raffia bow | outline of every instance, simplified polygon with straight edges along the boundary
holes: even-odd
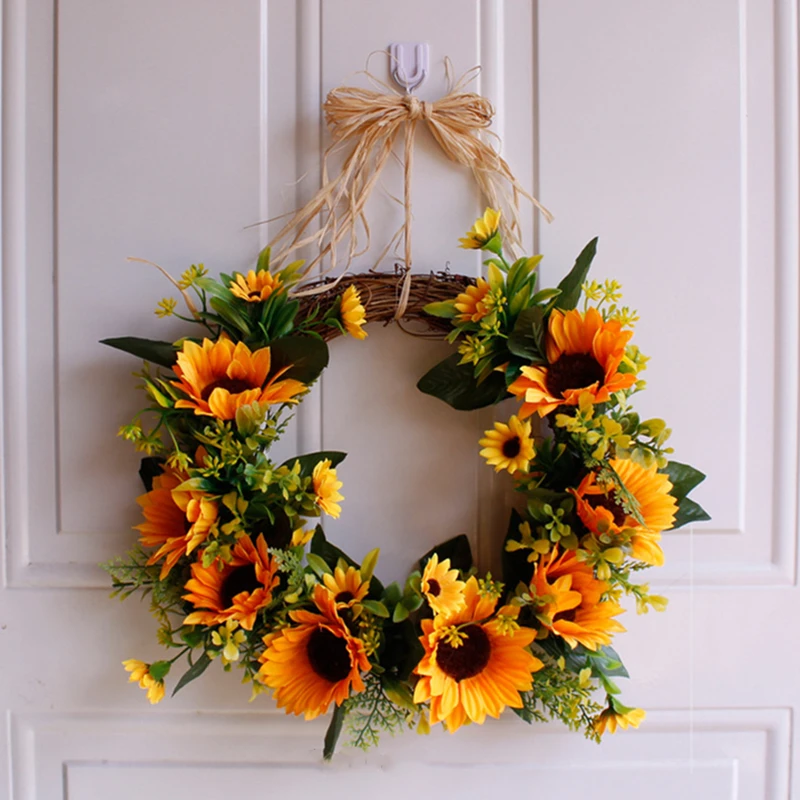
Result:
[[[396,317],[401,318],[406,308],[412,262],[411,233],[411,179],[416,128],[420,121],[424,122],[447,157],[458,164],[469,167],[488,205],[501,211],[501,234],[511,250],[520,245],[518,210],[520,196],[529,199],[549,221],[553,216],[517,182],[506,162],[486,140],[485,131],[490,126],[494,111],[488,99],[463,89],[478,73],[474,68],[459,80],[443,98],[431,103],[409,94],[401,94],[371,76],[371,80],[385,89],[386,93],[354,87],[340,87],[329,92],[323,107],[333,141],[326,151],[323,160],[322,187],[304,207],[298,210],[272,241],[273,259],[279,263],[294,251],[309,245],[318,247],[318,254],[307,262],[304,272],[306,276],[328,257],[330,263],[322,275],[336,269],[338,245],[347,242],[345,268],[370,246],[370,230],[364,209],[386,163],[393,154],[393,148],[401,127],[405,125],[404,146],[404,221],[378,258],[378,263],[403,235],[404,242],[405,279],[400,293]],[[337,176],[329,179],[327,163],[332,153],[349,140],[355,144]],[[322,225],[309,234],[308,229],[321,214]],[[365,243],[359,244],[359,226],[364,229]]]

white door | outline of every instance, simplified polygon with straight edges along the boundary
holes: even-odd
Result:
[[[796,624],[800,607],[796,582],[798,297],[797,10],[796,0],[506,0],[236,0],[5,0],[2,21],[3,584],[0,593],[0,693],[7,716],[0,730],[0,795],[20,800],[275,796],[481,797],[500,790],[560,798],[785,798],[800,792],[790,753],[799,749],[792,720],[799,707]],[[322,136],[319,103],[335,85],[358,83],[368,54],[394,41],[429,41],[434,72],[419,94],[433,100],[444,92],[443,58],[449,56],[457,73],[482,64],[478,86],[496,105],[495,130],[516,173],[557,216],[549,227],[524,212],[529,250],[544,253],[545,286],[558,280],[588,239],[601,236],[594,277],[617,277],[640,316],[636,341],[651,359],[641,410],[671,423],[676,456],[709,473],[696,495],[714,521],[664,536],[667,564],[652,581],[672,602],[664,615],[626,613],[627,632],[615,642],[632,675],[623,697],[649,713],[643,726],[593,745],[553,724],[528,727],[512,716],[450,735],[404,735],[367,754],[344,749],[330,768],[320,766],[320,742],[326,723],[288,719],[263,698],[252,704],[234,676],[213,668],[175,698],[152,708],[126,680],[122,659],[160,657],[146,603],[109,601],[107,577],[96,565],[132,544],[137,516],[137,456],[114,433],[137,409],[131,360],[96,344],[104,336],[156,334],[151,309],[169,289],[156,271],[124,258],[145,257],[177,273],[201,260],[213,271],[248,268],[271,229],[244,226],[290,211],[318,186]],[[428,547],[457,533],[469,533],[484,566],[492,566],[503,516],[498,488],[476,454],[486,415],[459,415],[413,389],[417,378],[443,350],[378,328],[366,343],[336,342],[327,375],[284,444],[289,454],[323,447],[346,450],[344,514],[328,533],[355,555],[382,546],[381,576],[396,578]],[[455,246],[481,207],[467,176],[442,161],[427,134],[420,135],[414,181],[416,268],[478,274],[478,259]],[[376,247],[400,223],[399,205],[385,196],[370,205]],[[386,79],[386,59],[373,56],[369,67]]]

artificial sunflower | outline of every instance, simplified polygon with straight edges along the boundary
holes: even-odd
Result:
[[[340,311],[341,321],[348,333],[355,338],[362,340],[366,338],[368,334],[361,327],[367,322],[365,308],[361,303],[360,294],[354,285],[350,285],[342,295]]]
[[[594,721],[594,730],[601,735],[607,731],[613,735],[619,727],[626,730],[629,726],[637,729],[646,716],[646,712],[638,708],[631,708],[623,705],[614,698],[609,697],[609,706],[602,711]]]
[[[624,627],[613,618],[625,610],[613,600],[601,601],[601,597],[610,589],[609,584],[594,577],[592,566],[578,560],[576,551],[566,550],[560,555],[556,546],[550,553],[540,557],[534,571],[530,587],[532,596],[540,599],[540,615],[549,621],[544,626],[552,633],[562,638],[573,648],[579,643],[593,651],[600,645],[610,645],[613,633],[625,631]]]
[[[472,228],[468,233],[466,237],[459,239],[459,247],[466,249],[481,249],[494,238],[498,231],[501,211],[487,207],[482,217],[477,219]]]
[[[495,472],[499,472],[505,469],[511,474],[528,471],[531,461],[535,456],[534,442],[531,436],[531,421],[520,421],[517,416],[513,415],[507,424],[495,421],[494,430],[488,430],[484,432],[484,438],[478,442],[483,448],[479,454],[486,459],[488,464],[495,467]]]
[[[184,625],[202,624],[207,626],[216,625],[234,619],[246,630],[252,630],[258,611],[272,601],[272,590],[279,582],[277,561],[270,556],[263,536],[258,536],[255,546],[249,536],[242,536],[233,548],[233,558],[220,569],[216,562],[204,567],[201,560],[191,565],[192,577],[184,586],[189,593],[182,597],[193,604],[196,610],[184,619]]]
[[[189,477],[184,471],[166,468],[164,472],[154,478],[152,490],[142,495],[137,499],[146,521],[134,528],[141,533],[140,542],[143,546],[158,548],[147,561],[149,566],[164,559],[160,576],[161,581],[165,578],[182,555],[187,555],[206,539],[217,520],[218,504],[204,492],[196,490],[183,490],[179,488]]]
[[[459,579],[459,570],[451,568],[450,559],[445,559],[439,563],[438,554],[434,553],[427,562],[423,571],[420,587],[428,602],[435,614],[456,614],[465,604],[464,594],[465,582]]]
[[[478,277],[475,285],[468,285],[465,290],[457,296],[454,304],[456,309],[459,313],[456,318],[456,322],[478,322],[489,314],[490,310],[488,301],[490,292],[490,286],[484,278]]]
[[[598,484],[596,473],[590,473],[583,478],[577,490],[569,489],[576,499],[576,510],[583,523],[594,534],[619,534],[624,530],[631,534],[631,546],[634,557],[646,563],[659,566],[663,564],[663,552],[658,544],[662,531],[670,528],[674,522],[678,503],[670,493],[673,487],[667,475],[658,472],[656,463],[646,468],[630,459],[611,459],[609,464],[635,501],[639,513],[644,522],[643,526],[634,516],[627,514],[617,500],[614,484]]]
[[[262,302],[267,300],[271,295],[280,291],[282,287],[280,278],[273,276],[268,270],[250,271],[245,276],[236,272],[235,279],[228,285],[232,294],[247,302]]]
[[[332,468],[330,460],[325,460],[316,464],[312,474],[313,490],[316,496],[316,504],[326,513],[333,518],[338,518],[341,512],[341,507],[338,503],[345,498],[337,491],[344,485],[337,478],[336,470]]]
[[[505,606],[494,616],[498,595],[480,589],[479,583],[474,576],[465,583],[463,608],[455,614],[443,614],[421,621],[423,635],[419,638],[426,652],[414,671],[419,677],[414,693],[414,703],[430,702],[430,723],[442,722],[451,734],[467,722],[483,723],[487,715],[497,718],[506,706],[519,709],[523,704],[520,692],[529,691],[533,684],[532,673],[542,668],[543,663],[526,649],[535,638],[535,631],[518,625],[515,621],[519,611],[517,607]]]
[[[593,403],[607,402],[614,392],[630,388],[636,379],[635,373],[620,373],[619,368],[632,332],[622,330],[620,321],[614,320],[604,321],[598,310],[590,307],[585,313],[574,310],[564,313],[556,309],[550,314],[546,347],[547,366],[534,366],[522,367],[520,376],[509,386],[508,391],[522,399],[523,404],[519,414],[523,419],[536,412],[543,417],[561,405],[577,405],[582,393],[588,392]]]
[[[361,572],[353,566],[349,566],[346,571],[337,566],[332,574],[324,574],[323,579],[324,584],[333,595],[337,608],[344,606],[349,607],[359,603],[365,598],[369,590],[369,581],[364,581],[361,576]]]
[[[165,694],[165,686],[163,680],[157,680],[150,672],[150,665],[137,659],[129,659],[122,662],[126,671],[130,672],[129,682],[137,682],[140,688],[147,690],[147,697],[151,704],[156,704],[162,700]]]
[[[194,414],[210,416],[225,420],[234,419],[238,408],[254,403],[277,404],[297,402],[297,396],[308,390],[306,385],[294,379],[277,380],[291,367],[285,367],[270,376],[271,354],[269,346],[252,352],[242,341],[235,344],[226,336],[215,341],[204,339],[201,346],[189,340],[185,341],[182,351],[178,353],[174,370],[179,379],[171,383],[189,397],[176,401],[176,408],[194,409]]]
[[[313,600],[320,614],[302,610],[290,611],[289,616],[296,625],[265,637],[266,648],[260,657],[259,679],[273,690],[278,706],[286,709],[286,713],[303,714],[307,720],[325,713],[332,702],[338,706],[352,693],[362,692],[365,687],[360,673],[371,670],[362,640],[352,636],[339,614],[334,594],[319,583],[314,589]]]

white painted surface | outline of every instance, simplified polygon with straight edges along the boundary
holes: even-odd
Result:
[[[797,0],[605,0],[448,0],[444,2],[365,0],[140,1],[6,0],[2,19],[3,586],[0,590],[0,699],[8,715],[0,730],[0,795],[19,800],[204,797],[308,786],[303,795],[349,796],[367,786],[389,799],[421,790],[478,798],[497,784],[559,797],[734,798],[788,798],[794,715],[800,707],[795,626],[800,610],[796,581],[797,437]],[[415,38],[430,42],[434,75],[419,94],[431,100],[443,92],[442,58],[449,54],[457,73],[481,62],[480,88],[495,102],[504,156],[558,218],[550,227],[524,217],[529,240],[536,229],[547,281],[557,280],[589,237],[601,235],[595,276],[618,276],[642,317],[635,339],[652,358],[642,412],[663,415],[674,426],[677,457],[705,469],[711,477],[698,493],[714,522],[665,537],[668,563],[657,582],[673,601],[666,615],[627,616],[619,647],[634,677],[625,687],[625,700],[652,710],[641,732],[615,736],[597,748],[552,726],[529,729],[513,718],[427,741],[409,734],[366,756],[346,752],[331,770],[318,766],[322,728],[274,714],[268,702],[252,705],[234,677],[211,671],[173,700],[151,709],[118,665],[127,656],[159,657],[145,605],[106,601],[105,577],[95,566],[133,540],[136,457],[113,433],[138,408],[129,374],[136,364],[95,344],[104,335],[171,333],[149,311],[168,289],[156,273],[124,262],[127,255],[147,257],[176,272],[202,260],[214,271],[247,267],[269,230],[243,226],[283,213],[308,196],[319,177],[320,101],[329,88],[356,80],[369,52]],[[386,576],[399,576],[418,553],[450,534],[469,532],[486,564],[492,553],[498,488],[478,462],[472,442],[486,415],[458,415],[413,392],[413,381],[439,353],[392,331],[373,330],[367,343],[339,341],[332,348],[333,368],[284,443],[288,453],[322,446],[347,450],[344,516],[330,532],[356,555],[380,539]],[[478,260],[454,246],[480,208],[466,176],[442,163],[430,138],[420,135],[414,183],[416,268],[477,273]],[[384,196],[371,203],[376,250],[400,222],[400,209]],[[383,78],[386,64],[374,56],[370,67]],[[383,183],[397,195],[397,171]]]

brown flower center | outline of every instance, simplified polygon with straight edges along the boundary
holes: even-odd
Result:
[[[332,683],[338,682],[346,678],[351,670],[351,664],[350,655],[345,641],[328,630],[323,628],[317,628],[308,639],[307,653],[311,667],[318,676]]]
[[[570,354],[563,355],[555,362],[548,367],[546,374],[546,383],[547,389],[553,397],[558,398],[562,397],[564,392],[571,389],[578,389],[588,387],[596,383],[603,383],[605,378],[605,370],[590,354]]]
[[[259,588],[264,588],[263,584],[256,578],[256,569],[254,564],[248,564],[236,568],[229,573],[223,581],[220,593],[220,604],[223,609],[230,608],[236,595],[242,592],[247,592],[251,593]]]
[[[434,597],[438,597],[441,592],[441,587],[438,581],[434,579],[430,579],[427,583],[428,583],[428,588],[427,593]]]
[[[201,399],[207,401],[212,393],[217,388],[221,388],[226,390],[231,394],[237,394],[257,387],[252,386],[249,382],[239,379],[235,379],[224,376],[209,384],[202,390]]]
[[[553,618],[553,622],[558,621],[565,621],[574,622],[574,621],[578,608],[574,608],[569,610],[561,612],[556,613]]]
[[[519,455],[521,451],[521,442],[518,436],[514,436],[514,437],[505,441],[502,446],[502,453],[504,457],[512,459]]]
[[[491,643],[488,636],[481,626],[473,624],[463,628],[460,632],[465,636],[460,645],[456,647],[444,641],[439,642],[437,648],[437,663],[444,673],[458,681],[470,678],[482,672],[489,662],[491,651]]]
[[[261,292],[257,290],[251,290],[248,294],[248,299],[251,300],[261,300]]]
[[[612,489],[608,495],[586,495],[584,498],[592,508],[603,508],[609,511],[613,516],[613,523],[619,527],[623,527],[627,516],[622,507],[615,502],[615,494]]]
[[[355,599],[355,596],[350,591],[346,590],[338,593],[335,597],[335,602],[340,603],[348,603]]]

